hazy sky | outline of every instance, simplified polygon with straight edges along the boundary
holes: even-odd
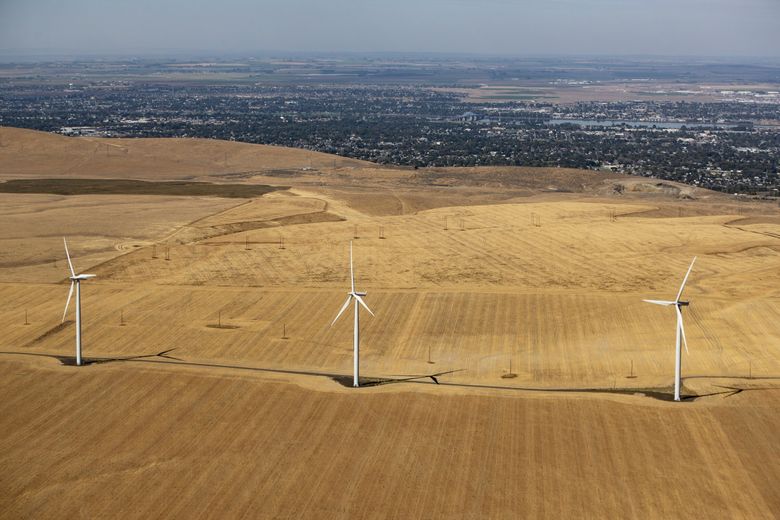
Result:
[[[731,56],[780,56],[780,0],[218,0],[0,0],[0,51],[4,53],[114,53],[179,52],[336,51],[465,52],[518,55],[531,54],[641,54]]]

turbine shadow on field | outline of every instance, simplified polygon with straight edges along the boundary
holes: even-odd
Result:
[[[361,388],[378,386],[392,382],[392,380],[383,378],[373,378],[359,377],[359,385]],[[353,376],[349,375],[336,375],[332,376],[332,380],[340,384],[345,387],[353,387]]]
[[[724,375],[697,375],[693,376],[687,376],[683,378],[683,380],[696,379],[722,379],[751,380],[780,380],[780,375],[756,375],[746,376]]]
[[[123,357],[101,358],[82,358],[82,365],[96,365],[110,363],[130,361],[139,361],[157,357],[179,361],[184,361],[181,359],[167,354],[176,349],[172,348],[155,354],[151,354]],[[70,356],[51,356],[58,359],[63,365],[70,366],[76,366],[75,358]]]
[[[44,332],[37,337],[30,341],[26,346],[31,346],[48,338],[64,330],[74,323],[74,320],[66,320],[62,322],[57,324]]]
[[[389,377],[366,377],[360,379],[361,387],[372,387],[398,383],[425,384],[477,389],[488,389],[534,393],[548,393],[573,394],[582,393],[623,395],[650,398],[663,401],[673,401],[673,391],[671,387],[641,388],[550,388],[491,385],[475,383],[464,383],[446,382],[438,380],[439,376],[466,370],[464,368],[432,374],[397,378]],[[84,365],[96,365],[114,362],[132,362],[207,368],[227,369],[257,372],[326,377],[347,387],[352,387],[353,376],[323,372],[218,364],[182,360],[168,355],[173,349],[168,349],[155,354],[142,355],[119,358],[84,358]],[[727,398],[743,392],[755,390],[780,390],[780,386],[758,387],[741,387],[712,384],[724,390],[702,394],[685,394],[681,396],[683,401],[694,401],[701,398],[717,396]],[[75,365],[75,357],[44,353],[0,351],[0,355],[11,355],[44,357],[56,359],[63,365],[70,366]],[[780,376],[747,377],[731,376],[694,376],[694,378],[731,379],[756,381],[767,380],[780,380]]]
[[[177,348],[171,348],[155,354],[140,355],[134,356],[110,358],[96,358],[87,360],[87,364],[100,364],[127,361],[134,361],[157,357],[179,361],[183,361],[182,359],[168,355],[171,352]]]
[[[298,375],[325,377],[333,379],[339,376],[339,374],[321,372],[257,367],[209,363],[183,360],[166,355],[174,349],[169,349],[156,354],[140,355],[121,358],[83,358],[83,365],[95,365],[113,362],[132,362],[171,365],[178,365],[191,367],[210,368],[228,369],[248,371]],[[56,354],[9,351],[0,351],[0,355],[11,355],[44,357],[56,359],[62,364],[68,366],[75,365],[75,358]],[[168,361],[150,358],[160,357],[172,360]]]
[[[465,371],[467,369],[457,369],[431,374],[425,375],[403,376],[399,379],[391,377],[381,378],[359,378],[360,387],[369,387],[408,382],[429,382],[424,380],[430,379],[432,383],[441,384],[437,377],[457,372]],[[333,380],[346,387],[353,387],[353,377],[349,375],[339,375],[332,378]]]

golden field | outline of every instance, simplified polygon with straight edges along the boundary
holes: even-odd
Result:
[[[714,517],[773,518],[778,509],[780,369],[780,213],[776,204],[736,199],[677,184],[573,170],[490,168],[421,170],[393,169],[293,150],[200,140],[103,140],[71,138],[0,128],[0,178],[186,179],[279,185],[291,188],[251,199],[169,196],[0,194],[0,362],[8,375],[0,383],[0,517],[183,517],[321,518]],[[352,327],[348,316],[329,326],[348,290],[348,242],[354,242],[356,279],[376,317],[363,313],[361,323],[361,375],[381,384],[354,390],[336,381],[352,372]],[[699,257],[684,296],[692,302],[684,311],[690,354],[683,353],[684,403],[668,402],[674,367],[674,312],[643,303],[642,298],[672,299],[693,256]],[[83,285],[85,368],[62,365],[74,353],[73,313],[60,325],[68,287],[60,235],[67,235],[77,270],[99,275]],[[42,143],[36,161],[20,153]],[[114,145],[128,149],[124,156],[110,154]]]
[[[198,518],[365,518],[670,517],[773,518],[778,505],[776,436],[778,392],[743,393],[729,399],[681,405],[647,403],[641,398],[619,401],[588,396],[504,396],[499,394],[383,387],[356,392],[326,380],[316,386],[292,377],[147,368],[131,364],[92,366],[86,371],[38,360],[3,359],[3,388],[17,389],[0,404],[4,434],[1,442],[3,517],[132,518],[167,517]]]

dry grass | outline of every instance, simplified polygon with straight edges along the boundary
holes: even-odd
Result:
[[[66,273],[63,255],[62,236],[68,237],[73,252],[79,259],[77,266],[82,270],[137,248],[148,246],[176,231],[189,222],[240,204],[238,200],[199,197],[131,196],[122,195],[76,196],[4,194],[0,195],[0,282],[20,281],[55,282],[64,278]]]
[[[707,200],[680,200],[674,189],[614,191],[615,183],[636,182],[554,170],[541,181],[517,170],[432,172],[458,181],[453,188],[416,186],[413,171],[344,169],[317,173],[324,186],[296,176],[291,192],[277,192],[240,204],[222,199],[107,196],[64,197],[3,194],[0,236],[7,246],[0,290],[0,364],[5,375],[0,382],[0,516],[9,517],[264,517],[385,518],[492,517],[771,517],[780,507],[777,442],[780,371],[780,230],[776,208],[693,192]],[[351,323],[328,327],[348,288],[347,254],[349,239],[355,242],[357,280],[378,317],[362,319],[362,375],[384,381],[422,375],[415,381],[351,390],[332,380],[351,371]],[[685,312],[691,355],[684,355],[685,395],[711,396],[676,405],[653,398],[669,392],[673,370],[674,313],[642,303],[642,297],[672,298],[690,259],[699,255],[686,295],[693,303]],[[82,368],[61,366],[56,358],[73,356],[73,323],[59,324],[67,288],[59,236],[68,233],[77,266],[99,277],[84,284],[85,356],[98,362]],[[170,260],[160,246],[152,255],[151,242],[170,243]],[[424,376],[448,371],[436,385]],[[511,357],[515,378],[505,379]]]
[[[287,168],[332,167],[335,161],[338,167],[371,166],[367,163],[318,153],[271,146],[246,144],[204,139],[115,139],[73,138],[21,129],[0,127],[0,179],[53,177],[76,178],[110,178],[152,180],[191,180],[204,175],[221,174],[232,174],[238,177],[249,172],[270,171]]]
[[[3,399],[0,403],[0,465],[0,509],[6,518],[176,517],[181,518],[544,518],[581,517],[772,518],[780,505],[777,487],[776,413],[780,397],[777,391],[756,392],[689,406],[595,399],[587,397],[552,398],[395,391],[355,393],[332,383],[316,391],[296,385],[292,376],[277,380],[224,373],[206,374],[150,369],[131,364],[76,369],[6,357],[1,363]]]

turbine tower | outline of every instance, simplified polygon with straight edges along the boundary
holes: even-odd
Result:
[[[76,366],[82,366],[82,336],[81,332],[82,328],[81,317],[81,292],[80,285],[81,281],[97,276],[93,274],[76,274],[68,252],[67,243],[63,237],[64,246],[71,276],[69,278],[71,282],[69,293],[67,299],[62,321],[64,323],[70,301],[74,291],[74,284],[76,291],[76,299],[75,303],[76,309]]]
[[[355,289],[355,282],[353,265],[352,242],[350,242],[350,267],[351,289],[344,304],[331,324],[331,328],[348,307],[352,301],[354,304],[354,328],[353,351],[353,387],[359,387],[359,345],[360,341],[359,334],[359,309],[361,305],[374,317],[374,314],[364,301],[362,297],[366,296],[367,292],[357,292]]]
[[[681,298],[684,288],[697,257],[694,257],[691,263],[674,301],[652,300],[643,300],[644,302],[664,306],[674,306],[676,311],[677,318],[676,331],[675,368],[674,401],[680,401],[681,375],[681,337],[687,353],[689,353],[684,331],[683,318],[681,308],[689,305],[690,301],[682,301]]]

